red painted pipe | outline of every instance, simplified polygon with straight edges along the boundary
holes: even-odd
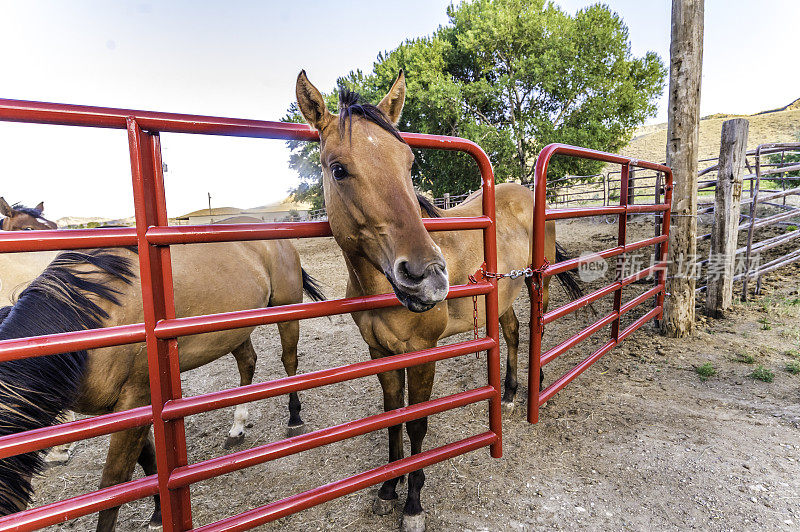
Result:
[[[488,386],[445,397],[416,404],[287,439],[182,467],[175,470],[169,480],[169,489],[174,489],[250,467],[266,462],[361,435],[378,430],[488,399],[495,395],[496,391],[493,387]]]
[[[151,406],[147,406],[124,411],[116,412],[19,433],[11,434],[0,437],[0,459],[24,453],[85,439],[108,434],[119,431],[150,424],[152,420],[152,410]]]
[[[6,452],[18,452],[57,442],[71,441],[76,436],[91,436],[154,421],[158,477],[149,477],[0,519],[2,530],[18,527],[25,530],[51,524],[160,492],[165,532],[192,528],[188,489],[181,486],[171,490],[167,484],[173,472],[194,471],[187,463],[183,419],[169,415],[183,409],[200,411],[226,404],[238,404],[243,398],[272,393],[281,386],[312,387],[312,374],[290,381],[181,400],[176,336],[281,321],[399,305],[393,294],[225,314],[175,319],[168,244],[322,236],[331,235],[326,222],[185,227],[168,227],[161,164],[159,132],[171,132],[317,141],[318,133],[306,125],[9,100],[0,100],[0,120],[123,129],[128,129],[137,228],[0,234],[0,252],[138,245],[145,323],[95,330],[0,342],[0,360],[146,341],[153,408],[123,412],[0,439],[0,447]],[[341,368],[325,377],[334,380],[354,375],[361,370],[376,372],[383,368],[455,356],[459,353],[488,349],[488,386],[472,392],[411,407],[402,413],[387,413],[355,425],[360,430],[395,422],[409,415],[424,415],[465,401],[488,399],[490,432],[426,452],[274,504],[228,522],[234,528],[251,519],[265,523],[273,515],[290,513],[354,490],[484,446],[490,446],[492,456],[501,457],[500,376],[497,280],[452,287],[447,297],[485,295],[488,338],[385,359],[378,364]],[[481,172],[483,188],[483,216],[470,218],[426,219],[423,223],[429,231],[483,229],[487,269],[496,270],[496,241],[494,179],[488,156],[473,142],[455,137],[401,133],[411,147],[463,151],[473,156]]]
[[[0,532],[12,531],[17,532],[25,532],[39,530],[48,526],[57,525],[66,521],[140,499],[155,495],[159,491],[156,476],[154,475],[116,485],[78,496],[9,515],[0,517]]]
[[[534,185],[533,248],[533,270],[544,268],[545,220],[551,220],[613,214],[619,216],[619,241],[616,247],[600,251],[596,255],[605,259],[617,257],[618,262],[624,261],[624,254],[651,245],[660,245],[660,256],[657,264],[595,291],[545,314],[540,301],[532,294],[530,331],[528,421],[538,423],[539,407],[568,383],[645,322],[662,315],[665,289],[665,274],[673,178],[671,170],[665,166],[608,153],[560,144],[550,144],[541,151],[536,161]],[[616,206],[546,209],[547,171],[550,159],[556,154],[621,164],[620,205]],[[549,323],[613,293],[615,297],[614,311],[543,354],[541,345],[544,324]],[[612,325],[612,339],[545,390],[539,393],[539,368],[608,325]],[[665,195],[663,203],[648,205],[627,205],[628,172],[635,166],[665,173]],[[653,213],[664,212],[661,236],[630,244],[626,243],[627,215],[637,213]],[[623,287],[652,274],[657,274],[657,285],[623,305],[621,298]],[[619,332],[619,320],[622,315],[654,296],[656,300],[656,307],[623,331]],[[578,267],[584,259],[579,257],[548,266],[540,278],[555,275]]]
[[[362,489],[477,449],[495,443],[499,436],[491,432],[486,432],[478,435],[401,459],[363,473],[304,492],[221,521],[197,528],[195,532],[235,532],[247,530],[255,527]]]

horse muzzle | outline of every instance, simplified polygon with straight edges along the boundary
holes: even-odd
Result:
[[[423,312],[429,310],[446,298],[449,288],[448,272],[443,258],[438,257],[430,261],[410,261],[404,258],[397,259],[394,264],[391,273],[386,275],[392,286],[394,291],[398,298],[405,307],[414,312]]]

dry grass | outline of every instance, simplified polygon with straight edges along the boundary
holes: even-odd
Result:
[[[739,117],[744,118],[750,121],[748,144],[748,149],[753,149],[762,143],[775,142],[790,142],[795,140],[797,134],[800,130],[800,109],[746,116],[728,115],[714,115],[700,121],[700,140],[699,159],[718,157],[722,124],[726,120]],[[657,162],[663,162],[665,157],[667,129],[666,124],[659,124],[640,128],[639,133],[626,147],[621,150],[621,154],[642,160]]]

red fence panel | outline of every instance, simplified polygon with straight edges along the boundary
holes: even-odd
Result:
[[[394,293],[176,319],[169,245],[187,243],[331,236],[328,222],[311,222],[169,227],[161,162],[160,132],[318,141],[318,134],[306,125],[32,102],[0,99],[0,121],[6,121],[122,129],[128,132],[137,228],[16,232],[0,234],[0,253],[133,245],[138,247],[145,323],[28,338],[0,341],[0,361],[86,349],[145,342],[147,349],[152,405],[0,438],[0,458],[148,424],[154,425],[158,474],[0,518],[0,530],[32,530],[157,494],[161,496],[165,532],[192,530],[190,484],[219,475],[421,417],[481,401],[490,402],[487,431],[288,498],[205,526],[201,530],[244,530],[414,470],[488,445],[494,458],[502,455],[497,279],[450,287],[448,298],[486,295],[487,336],[478,339],[186,398],[181,395],[177,340],[178,336],[401,305]],[[427,362],[483,351],[488,350],[486,386],[194,464],[188,464],[183,420],[185,416]],[[424,219],[429,231],[481,229],[484,235],[484,254],[489,271],[497,270],[494,181],[490,160],[477,144],[454,137],[402,133],[409,146],[420,148],[469,152],[480,168],[483,188],[483,215],[471,218]]]
[[[618,277],[615,282],[556,309],[544,312],[541,290],[534,290],[531,294],[530,340],[527,419],[531,423],[538,423],[540,406],[605,354],[640,327],[653,318],[660,319],[663,313],[666,277],[667,246],[669,234],[673,176],[670,167],[603,152],[561,144],[552,144],[545,147],[538,156],[535,172],[533,236],[533,255],[534,287],[541,287],[543,279],[578,267],[582,259],[577,258],[550,265],[545,261],[545,221],[604,215],[619,215],[618,243],[616,247],[603,250],[595,254],[604,259],[616,257]],[[621,165],[620,204],[616,206],[546,209],[547,168],[551,158],[556,155],[584,158]],[[614,296],[613,311],[546,352],[542,354],[542,338],[545,325],[611,294]],[[607,326],[611,324],[611,338],[598,349],[545,389],[540,391],[540,368]],[[664,202],[647,205],[628,205],[629,180],[632,167],[648,169],[665,175]],[[663,213],[656,237],[627,244],[627,216],[636,213]],[[621,277],[626,254],[647,246],[656,246],[657,263],[626,277]],[[655,286],[626,303],[622,303],[622,290],[625,286],[651,275],[656,275]],[[621,316],[655,296],[655,307],[623,330],[619,330]]]

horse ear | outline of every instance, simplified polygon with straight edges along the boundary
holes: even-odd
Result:
[[[404,71],[401,69],[396,80],[393,84],[387,95],[381,101],[377,107],[389,118],[392,123],[396,126],[400,118],[404,104],[406,88],[405,81]]]
[[[327,108],[322,95],[319,91],[308,79],[303,69],[298,76],[296,86],[296,94],[298,106],[303,116],[310,125],[320,132],[328,122],[332,116]]]
[[[0,213],[4,215],[5,216],[10,217],[12,216],[14,211],[13,210],[9,204],[5,201],[3,197],[0,197]]]
[[[44,211],[44,206],[43,202],[41,202],[34,208],[37,210],[41,213]]]

